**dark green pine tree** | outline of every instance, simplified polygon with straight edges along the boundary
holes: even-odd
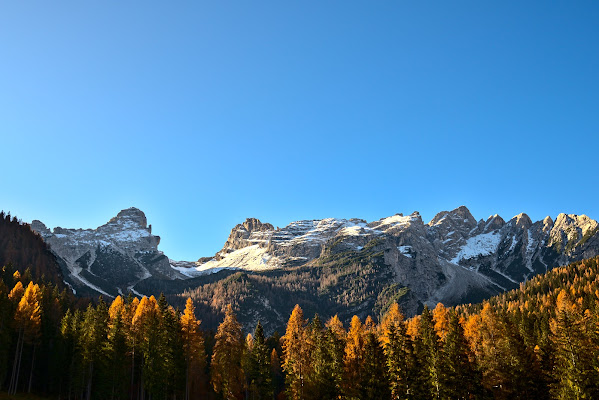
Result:
[[[425,383],[425,389],[428,393],[428,397],[432,399],[437,399],[441,397],[442,389],[441,385],[440,356],[440,349],[438,337],[434,329],[432,314],[427,306],[425,306],[421,316],[419,335],[421,339],[421,346],[418,356],[418,363],[421,369],[422,377]]]
[[[55,393],[59,392],[59,384],[61,380],[63,360],[63,353],[60,346],[62,342],[60,330],[62,317],[64,314],[60,298],[61,294],[57,287],[49,283],[41,287],[42,291],[41,314],[41,339],[36,354],[40,355],[35,357],[35,374],[33,377],[33,389],[38,392],[51,393]]]
[[[533,348],[527,347],[518,327],[510,321],[506,319],[506,336],[508,368],[507,369],[511,382],[512,392],[517,394],[520,399],[527,400],[533,400],[549,398],[549,392],[541,370],[539,362]]]
[[[405,326],[402,324],[397,327],[394,325],[389,326],[388,331],[388,341],[384,347],[384,351],[391,392],[391,399],[403,399],[407,398],[409,394],[413,392],[413,387],[415,382],[411,379],[413,374],[412,371],[414,367],[412,345],[410,340],[406,333]]]
[[[255,329],[253,339],[253,344],[251,350],[247,352],[248,361],[247,364],[248,387],[249,397],[257,400],[273,398],[273,391],[270,360],[270,352],[265,339],[263,327],[259,321]]]
[[[388,399],[391,393],[385,360],[384,352],[378,340],[373,332],[366,333],[365,345],[364,372],[360,386],[361,399]]]
[[[107,376],[110,382],[110,399],[117,400],[127,398],[128,382],[128,364],[126,336],[124,330],[124,326],[121,313],[119,310],[116,316],[109,327],[108,336],[104,349],[105,355],[105,367],[107,372]]]
[[[573,399],[596,399],[599,395],[598,387],[599,377],[597,370],[593,368],[593,354],[590,340],[594,334],[588,330],[588,316],[580,312],[577,306],[570,298],[566,291],[562,289],[557,298],[557,309],[555,318],[551,323],[551,329],[553,333],[556,347],[556,360],[555,371],[558,380],[552,392],[555,398],[568,400]]]
[[[156,399],[163,399],[167,394],[169,384],[168,380],[170,368],[173,366],[173,359],[168,344],[168,334],[161,309],[164,305],[157,304],[156,300],[151,297],[149,301],[149,309],[146,315],[143,328],[144,336],[141,343],[141,348],[143,356],[143,364],[142,368],[143,380],[143,384],[151,396]]]
[[[168,377],[170,392],[177,398],[183,398],[185,391],[185,378],[186,362],[182,337],[180,333],[182,329],[180,321],[180,315],[179,311],[168,308],[165,313],[164,320],[166,327],[169,351],[172,358],[172,366],[168,372]],[[197,371],[202,378],[202,386],[205,392],[208,384],[206,371]]]
[[[108,323],[108,307],[101,296],[96,310],[90,303],[85,313],[81,327],[81,334],[79,344],[83,360],[86,373],[85,377],[86,381],[85,398],[90,400],[93,392],[95,398],[103,398],[108,393],[107,386],[102,373],[103,355],[103,350],[107,339]],[[95,377],[103,378],[94,380]]]
[[[325,330],[318,315],[316,314],[308,328],[307,340],[310,344],[310,363],[312,367],[310,375],[306,377],[306,384],[305,397],[308,399],[333,399],[338,398],[339,394],[334,374],[335,369],[333,354],[330,341],[330,337]]]
[[[451,309],[449,319],[449,327],[444,343],[443,350],[441,354],[441,377],[443,392],[441,397],[449,399],[465,399],[480,398],[482,395],[482,389],[481,382],[482,376],[473,363],[474,357],[471,352],[462,327],[459,322],[459,318],[455,311]]]
[[[9,291],[7,286],[2,279],[7,279],[2,273],[2,278],[0,281],[0,390],[4,390],[3,384],[6,379],[8,371],[8,362],[10,356],[9,352],[11,340],[9,321],[13,319],[12,305],[7,296]],[[5,272],[7,267],[4,267],[1,271]],[[12,283],[12,274],[10,280]]]
[[[340,397],[342,389],[342,385],[344,373],[345,338],[345,331],[340,321],[336,315],[327,323],[325,334],[325,349],[328,355],[328,373],[330,377],[330,386],[327,390],[331,399]]]
[[[80,310],[76,310],[73,315],[69,323],[65,321],[64,332],[61,326],[61,332],[67,343],[67,349],[71,350],[68,354],[70,355],[68,372],[69,370],[68,383],[66,388],[67,397],[72,398],[76,397],[81,399],[84,398],[85,385],[86,381],[85,379],[86,371],[83,356],[83,351],[82,346],[83,342],[81,339],[84,333],[83,325],[84,315]]]

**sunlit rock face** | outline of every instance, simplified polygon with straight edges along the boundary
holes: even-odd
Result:
[[[62,264],[66,282],[79,294],[101,294],[113,297],[119,294],[134,291],[136,283],[151,276],[158,276],[168,280],[183,276],[171,268],[168,258],[156,248],[161,240],[158,236],[152,235],[151,226],[147,226],[145,214],[137,208],[129,208],[122,211],[105,224],[95,229],[67,229],[59,227],[50,230],[40,221],[34,220],[30,227],[41,235]]]
[[[196,261],[172,261],[157,249],[160,237],[153,235],[143,212],[134,208],[126,209],[97,229],[48,229],[42,222],[34,221],[30,226],[45,239],[63,266],[65,279],[80,294],[115,296],[121,293],[156,295],[163,291],[175,296],[228,277],[227,270],[266,274],[283,286],[301,286],[303,282],[291,282],[288,274],[298,271],[325,276],[329,280],[310,296],[312,304],[332,304],[341,299],[329,297],[364,286],[366,295],[348,305],[344,311],[362,316],[379,313],[386,300],[396,294],[406,315],[413,315],[425,305],[435,306],[438,301],[448,305],[477,301],[516,287],[522,282],[553,267],[599,254],[599,224],[587,216],[561,214],[554,220],[549,217],[535,223],[523,212],[506,221],[497,214],[477,221],[465,206],[441,212],[426,224],[417,211],[409,215],[397,214],[375,221],[331,218],[295,221],[280,229],[251,217],[234,227],[221,250],[211,257],[203,257]],[[245,305],[241,317],[249,325],[259,319],[272,328],[284,323],[286,313],[275,294],[254,291],[252,305]]]
[[[186,275],[195,276],[225,269],[265,270],[278,268],[282,269],[315,264],[323,257],[334,253],[353,252],[357,255],[369,244],[376,242],[376,248],[384,253],[384,263],[392,270],[395,282],[410,288],[422,302],[432,305],[438,301],[453,304],[462,301],[474,300],[515,287],[521,282],[552,267],[599,254],[597,223],[589,217],[560,214],[554,224],[550,217],[533,223],[527,214],[521,213],[506,221],[497,214],[477,222],[465,205],[452,210],[440,212],[429,222],[425,224],[417,211],[407,216],[400,214],[370,222],[359,219],[340,219],[306,220],[293,222],[284,228],[275,228],[256,219],[249,219],[233,228],[225,246],[213,258],[186,265],[192,267],[182,270]]]

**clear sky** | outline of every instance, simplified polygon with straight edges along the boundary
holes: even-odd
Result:
[[[251,216],[281,227],[294,220],[333,217],[376,219],[400,212],[420,211],[426,223],[439,211],[467,205],[477,219],[499,212],[506,220],[524,210],[535,220],[565,212],[599,217],[599,1],[197,1],[144,1],[7,1],[0,4],[0,207],[27,222],[38,218],[51,227],[88,228],[100,226],[122,209],[133,205],[143,210],[162,241],[160,247],[170,258],[192,260],[218,252],[233,226]]]

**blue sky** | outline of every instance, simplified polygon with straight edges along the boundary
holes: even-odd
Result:
[[[599,1],[452,2],[362,1],[283,2],[279,1],[104,1],[4,2],[0,7],[0,130],[2,182],[0,207],[28,222],[38,218],[50,226],[94,228],[131,205],[144,210],[155,233],[163,237],[160,247],[170,258],[192,260],[218,252],[233,226],[251,216],[281,227],[294,220],[330,217],[360,217],[368,220],[419,210],[427,222],[439,211],[466,204],[477,219],[499,212],[506,220],[524,210],[534,220],[567,211],[599,218],[597,159],[599,135]]]

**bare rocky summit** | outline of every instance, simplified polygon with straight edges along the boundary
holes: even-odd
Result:
[[[41,221],[33,221],[31,227],[44,238],[63,266],[65,279],[79,294],[102,294],[112,296],[130,291],[137,294],[157,294],[162,291],[172,294],[188,293],[210,282],[217,282],[235,271],[262,274],[276,280],[285,280],[285,274],[306,271],[325,279],[313,293],[315,303],[327,296],[327,304],[346,304],[356,291],[345,286],[365,285],[362,294],[345,306],[349,312],[364,316],[385,305],[390,299],[399,300],[407,314],[415,314],[425,303],[433,307],[438,301],[448,305],[477,301],[516,287],[522,282],[553,267],[599,254],[599,223],[584,215],[560,214],[554,220],[549,217],[533,223],[524,212],[506,221],[497,214],[477,221],[464,205],[453,210],[440,212],[427,224],[416,211],[409,215],[398,214],[370,222],[360,219],[328,219],[295,221],[280,229],[251,217],[233,228],[222,249],[212,257],[205,257],[194,262],[169,260],[158,248],[160,238],[152,234],[143,212],[135,208],[123,210],[106,224],[92,230],[54,228],[51,232]],[[252,292],[253,300],[241,312],[247,316],[246,323],[251,324],[253,320],[284,319],[285,310],[275,310],[278,300],[269,290]],[[323,315],[331,310],[319,310]]]

